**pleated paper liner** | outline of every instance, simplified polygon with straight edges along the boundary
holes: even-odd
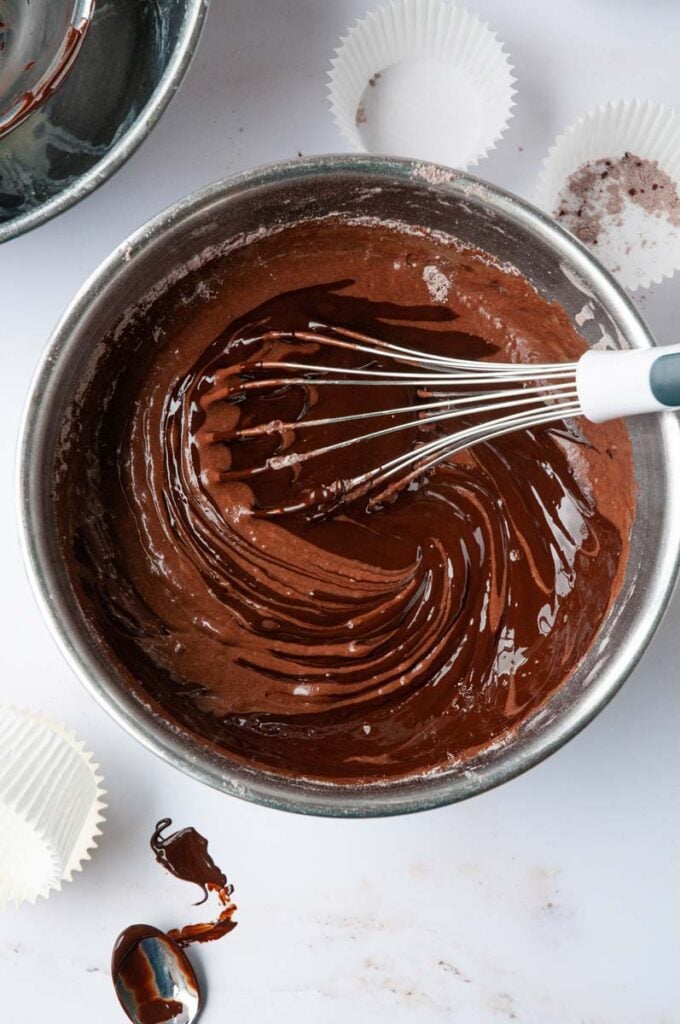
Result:
[[[511,116],[514,92],[512,66],[503,46],[493,31],[475,15],[445,0],[393,0],[357,22],[342,39],[332,61],[329,84],[331,112],[341,133],[353,150],[410,157],[464,169],[477,162],[493,148],[505,130]]]
[[[26,901],[32,903],[40,896],[47,897],[56,890],[89,860],[104,817],[102,778],[92,756],[70,731],[39,713],[10,707],[0,707],[0,883],[0,906],[19,905]]]

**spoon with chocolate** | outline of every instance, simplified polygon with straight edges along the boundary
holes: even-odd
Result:
[[[192,1024],[198,1015],[201,1004],[201,993],[195,972],[184,950],[168,935],[152,926],[140,924],[128,927],[119,937],[114,948],[111,967],[115,990],[122,1007],[133,1024]]]

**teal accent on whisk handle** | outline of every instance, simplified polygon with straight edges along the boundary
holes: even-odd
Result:
[[[650,371],[650,388],[657,401],[669,407],[680,407],[680,354],[661,355],[652,365]]]

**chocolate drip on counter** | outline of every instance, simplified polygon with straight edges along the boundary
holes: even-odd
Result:
[[[222,908],[216,921],[188,925],[164,933],[150,925],[132,925],[125,929],[116,940],[112,956],[111,969],[114,986],[120,1002],[130,1019],[138,1024],[170,1024],[193,1020],[200,1006],[201,994],[194,970],[183,949],[191,944],[217,940],[237,927],[233,917],[237,908],[231,899],[233,887],[208,853],[208,840],[191,826],[163,837],[162,833],[172,825],[171,819],[164,818],[158,822],[149,842],[157,862],[177,878],[198,885],[204,894],[201,904],[214,892]]]
[[[157,862],[177,878],[196,884],[202,889],[204,896],[197,906],[205,902],[210,892],[214,892],[223,908],[215,921],[190,925],[170,930],[167,934],[178,946],[183,948],[194,942],[206,942],[218,939],[232,931],[238,923],[232,919],[238,907],[231,901],[233,886],[228,883],[226,876],[216,865],[208,852],[208,841],[191,826],[164,837],[160,834],[172,824],[171,819],[165,818],[158,822],[150,841]]]
[[[452,243],[389,229],[329,221],[299,225],[235,251],[186,276],[112,341],[75,416],[74,445],[64,453],[59,507],[68,571],[92,628],[139,701],[232,760],[285,775],[359,784],[431,771],[496,743],[544,704],[574,671],[595,638],[623,578],[635,501],[630,444],[625,425],[570,422],[497,439],[450,459],[377,514],[363,501],[352,502],[329,520],[311,524],[302,514],[271,521],[251,513],[288,504],[307,489],[323,488],[397,455],[423,439],[422,431],[380,437],[367,452],[359,445],[273,473],[226,479],[224,471],[252,467],[273,454],[296,455],[319,445],[320,435],[298,429],[232,444],[230,431],[278,419],[289,422],[415,404],[419,397],[410,385],[379,388],[283,387],[274,394],[229,402],[222,387],[242,362],[288,358],[351,367],[363,365],[356,351],[327,351],[311,343],[261,342],[266,330],[307,331],[316,323],[336,325],[432,353],[474,359],[529,361],[574,360],[586,348],[563,309],[540,298],[524,278]],[[322,431],[322,443],[332,444],[357,429],[351,424]]]
[[[150,845],[158,863],[179,879],[195,883],[203,890],[203,897],[198,906],[208,898],[208,886],[224,889],[228,888],[226,876],[215,864],[208,852],[208,841],[191,827],[175,832],[164,838],[161,833],[173,823],[170,818],[164,818],[159,821],[150,840]]]

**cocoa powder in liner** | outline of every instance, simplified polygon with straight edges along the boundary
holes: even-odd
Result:
[[[659,167],[657,162],[626,152],[622,158],[605,158],[583,164],[569,178],[559,200],[556,215],[561,224],[587,245],[597,246],[603,233],[622,227],[626,203],[630,202],[638,206],[651,216],[665,218],[671,225],[680,227],[680,197],[677,186],[671,177]]]

